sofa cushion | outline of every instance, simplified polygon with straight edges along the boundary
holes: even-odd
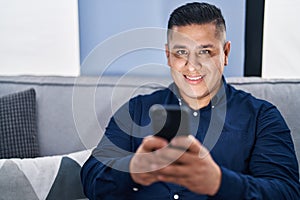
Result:
[[[45,199],[84,199],[86,198],[83,192],[80,177],[80,173],[81,167],[91,154],[91,150],[84,150],[81,151],[63,155],[49,156],[35,158],[17,159],[0,159],[0,175],[1,179],[0,184],[0,192],[1,196],[0,199],[30,199],[34,200]]]
[[[39,150],[37,136],[36,106],[35,90],[33,89],[23,91],[7,95],[0,98],[0,158],[31,158],[35,157],[39,155]]]

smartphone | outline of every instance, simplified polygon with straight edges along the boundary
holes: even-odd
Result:
[[[158,136],[164,138],[170,142],[174,137],[179,136],[187,136],[192,133],[190,133],[189,114],[189,110],[188,108],[184,106],[170,105],[165,105],[155,104],[150,108],[150,112],[151,124],[154,136]]]

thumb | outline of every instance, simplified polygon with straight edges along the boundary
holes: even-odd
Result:
[[[191,140],[191,144],[189,148],[189,151],[192,152],[197,153],[199,158],[203,159],[209,155],[210,154],[207,148],[197,140],[194,136],[190,135],[189,136],[189,140]]]
[[[192,153],[198,154],[198,157],[202,159],[204,159],[206,156],[210,154],[206,147],[199,142],[193,135],[189,135],[186,139],[185,141],[185,145],[189,152]]]

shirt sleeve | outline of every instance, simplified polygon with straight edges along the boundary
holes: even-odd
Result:
[[[300,199],[299,172],[298,165],[293,143],[290,132],[284,120],[276,107],[270,105],[266,105],[261,108],[258,118],[257,117],[256,140],[251,155],[249,163],[249,169],[247,174],[238,173],[225,168],[221,166],[222,176],[221,186],[214,199]]]
[[[97,147],[94,150],[90,158],[86,162],[82,168],[81,173],[81,177],[85,194],[90,199],[118,199],[118,197],[128,194],[139,186],[133,181],[129,172],[129,164],[134,151],[132,148],[131,142],[132,138],[130,132],[131,132],[132,120],[128,119],[129,115],[129,105],[125,104],[114,116],[110,121],[106,129],[105,133]],[[122,118],[122,120],[118,119]]]

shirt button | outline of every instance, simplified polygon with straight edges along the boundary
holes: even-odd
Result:
[[[195,118],[198,114],[199,113],[195,111],[194,113],[193,111],[193,116],[195,116]]]
[[[176,200],[179,199],[179,195],[177,194],[176,194],[172,197]]]
[[[139,189],[135,187],[134,186],[133,191],[137,192]]]

